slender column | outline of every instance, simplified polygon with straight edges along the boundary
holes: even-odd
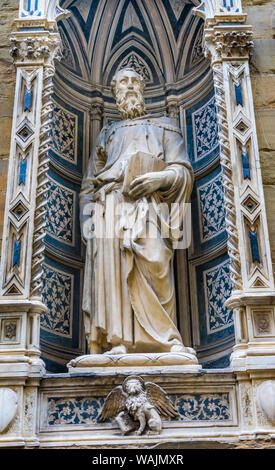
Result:
[[[104,108],[104,102],[102,98],[97,98],[91,105],[90,111],[91,133],[91,144],[93,145],[95,142],[96,138],[100,132],[102,127]]]
[[[245,24],[246,18],[241,9],[241,0],[205,0],[193,11],[205,19],[204,43],[206,56],[210,59],[212,65],[219,129],[220,155],[225,195],[226,227],[228,235],[228,252],[231,263],[230,270],[232,289],[232,295],[225,304],[234,311],[236,342],[231,359],[231,364],[235,370],[240,371],[270,367],[274,367],[275,343],[275,314],[274,310],[275,296],[273,273],[259,157],[249,65],[249,59],[253,47],[251,27]]]
[[[176,98],[172,96],[173,97],[167,97],[167,102],[166,106],[167,114],[170,118],[174,119],[177,124],[178,124],[179,118],[179,109],[178,102]]]

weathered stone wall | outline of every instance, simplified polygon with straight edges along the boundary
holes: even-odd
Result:
[[[247,15],[247,23],[252,25],[254,36],[254,50],[251,65],[251,71],[256,120],[263,180],[266,204],[269,232],[272,254],[273,265],[275,269],[275,2],[270,0],[243,0],[244,8]]]
[[[8,37],[11,31],[13,21],[17,14],[18,8],[18,0],[2,0],[0,3],[0,247],[1,247],[3,227],[3,219],[5,202],[7,178],[9,152],[12,121],[14,91],[15,87],[15,69],[9,51]]]

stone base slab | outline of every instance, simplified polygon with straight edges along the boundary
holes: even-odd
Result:
[[[70,361],[67,366],[70,373],[89,372],[108,372],[116,370],[117,371],[130,372],[134,369],[136,371],[152,371],[157,370],[161,367],[165,367],[166,370],[171,370],[195,372],[201,370],[202,366],[198,364],[198,361],[195,355],[190,352],[169,352],[167,353],[138,353],[111,355],[105,354],[98,354],[84,355]]]

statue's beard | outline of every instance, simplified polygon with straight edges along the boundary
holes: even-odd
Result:
[[[132,92],[127,91],[126,93],[124,92],[117,93],[116,100],[117,106],[120,113],[123,119],[133,119],[141,116],[145,114],[145,105],[142,93],[134,91]]]

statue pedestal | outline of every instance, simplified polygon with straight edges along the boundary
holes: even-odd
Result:
[[[112,355],[104,354],[98,354],[84,355],[70,361],[67,366],[70,373],[97,372],[113,372],[114,370],[117,372],[132,372],[133,370],[142,372],[149,371],[156,371],[164,367],[167,371],[172,370],[182,371],[195,372],[201,370],[202,366],[198,364],[198,361],[196,355],[189,351],[187,352],[148,353],[136,353]]]

